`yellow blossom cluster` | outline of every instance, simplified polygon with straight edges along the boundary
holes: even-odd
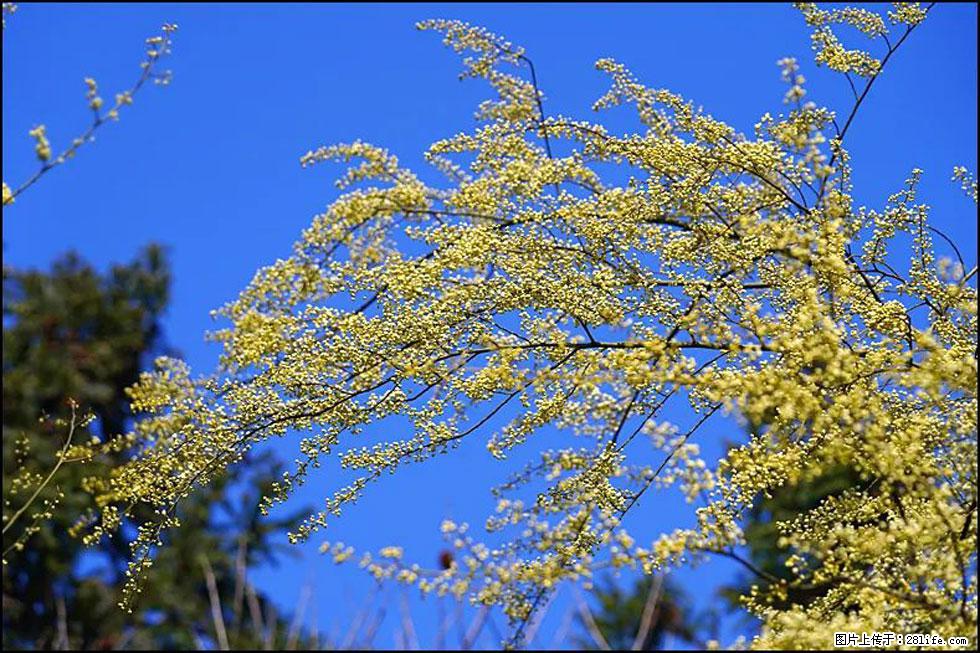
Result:
[[[465,525],[446,521],[440,529],[453,554],[440,570],[408,563],[398,546],[360,556],[360,565],[374,577],[499,607],[513,620],[512,643],[520,643],[528,620],[561,582],[589,582],[598,568],[655,569],[709,555],[736,557],[746,513],[760,497],[845,464],[862,483],[780,528],[794,579],[751,592],[745,604],[764,620],[758,647],[803,642],[828,647],[835,629],[962,634],[976,629],[976,267],[955,274],[935,257],[927,207],[916,199],[919,171],[879,211],[854,207],[845,138],[860,99],[841,123],[830,110],[800,102],[803,81],[795,60],[780,61],[795,107],[787,116],[764,115],[751,135],[742,134],[672,92],[647,88],[611,58],[597,62],[612,84],[595,108],[632,104],[643,132],[614,135],[600,124],[544,114],[533,70],[523,51],[486,31],[453,21],[428,21],[464,59],[464,75],[487,80],[498,96],[479,110],[476,129],[435,142],[427,154],[446,182],[430,186],[383,149],[359,142],[310,150],[301,164],[339,161],[351,166],[340,178],[340,196],[306,228],[289,257],[260,270],[239,297],[215,313],[226,325],[212,336],[224,348],[217,372],[194,378],[184,364],[164,358],[131,391],[134,408],[147,413],[130,435],[133,459],[90,486],[112,523],[116,510],[146,504],[158,512],[135,540],[130,591],[135,589],[180,500],[272,437],[302,437],[297,465],[275,484],[262,509],[271,509],[335,452],[351,478],[289,537],[296,542],[310,538],[383,478],[475,440],[488,448],[487,464],[507,465],[515,448],[532,448],[532,461],[493,490],[498,506],[484,524],[495,544],[480,542]],[[820,43],[818,63],[868,76],[863,95],[900,42],[881,60],[846,53],[828,30],[842,22],[884,38],[884,19],[862,8],[829,12],[807,5],[802,8]],[[695,524],[640,546],[622,523],[656,499],[655,489],[676,483],[696,507]],[[726,412],[737,416],[751,431],[714,466],[701,458],[699,436],[706,421]],[[775,608],[790,586],[825,589],[811,605]],[[322,550],[339,563],[357,559],[351,546],[325,543]],[[684,401],[691,419],[668,422],[670,406]],[[377,427],[405,435],[364,443]],[[542,447],[545,431],[561,434],[561,447]],[[905,39],[917,23],[904,8]]]
[[[964,192],[977,201],[977,184],[975,176],[968,171],[966,167],[960,166],[954,167],[952,180],[959,182]]]

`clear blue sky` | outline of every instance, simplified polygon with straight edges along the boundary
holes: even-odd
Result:
[[[534,5],[24,5],[10,18],[3,40],[3,179],[13,187],[37,167],[27,130],[44,122],[56,151],[87,127],[83,78],[96,77],[107,100],[136,77],[145,39],[165,21],[180,24],[169,63],[175,78],[170,88],[146,88],[118,124],[109,125],[68,165],[51,173],[3,213],[3,261],[16,266],[44,266],[70,247],[101,268],[130,259],[140,246],[152,241],[170,246],[175,280],[165,335],[198,371],[208,371],[218,351],[203,341],[203,332],[214,327],[208,312],[236,296],[258,268],[288,254],[303,227],[336,196],[329,168],[300,169],[298,157],[319,145],[359,138],[390,148],[405,164],[422,168],[421,152],[434,140],[471,128],[474,108],[488,94],[481,82],[457,82],[458,58],[431,33],[416,32],[414,22],[429,17],[459,18],[484,26],[523,46],[534,61],[549,112],[588,119],[592,102],[606,90],[607,79],[592,67],[597,58],[611,56],[627,64],[647,84],[677,91],[745,132],[764,111],[781,112],[783,86],[775,60],[795,55],[808,79],[809,98],[845,114],[851,103],[844,79],[813,66],[807,29],[797,11],[786,5]],[[973,204],[948,182],[953,165],[977,169],[977,6],[940,4],[889,64],[848,136],[858,203],[879,207],[915,166],[924,169],[921,197],[933,207],[933,223],[954,236],[969,265],[976,261],[976,213]],[[479,525],[492,505],[486,488],[507,471],[489,464],[482,446],[470,447],[427,465],[409,468],[376,489],[332,528],[329,536],[369,550],[394,542],[405,544],[408,557],[430,563],[439,550],[438,525],[446,515]],[[337,568],[314,552],[316,541],[294,561],[256,573],[256,581],[290,610],[304,582],[313,582],[320,631],[343,630],[368,594],[371,583],[354,567]],[[669,496],[648,500],[629,526],[644,539],[690,521],[690,508]],[[678,574],[699,601],[709,601],[714,587],[733,572],[729,565],[716,562]],[[329,471],[304,488],[298,502],[316,503],[339,484]],[[431,644],[436,608],[414,603],[420,641]],[[709,435],[708,452],[719,451],[717,440],[737,428],[720,420]],[[560,626],[557,609],[542,628],[542,646]],[[286,460],[294,458],[295,441],[277,445]],[[379,634],[378,646],[393,645],[391,627]],[[610,126],[620,131],[632,128],[618,113]]]

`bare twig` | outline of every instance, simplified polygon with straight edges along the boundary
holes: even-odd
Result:
[[[656,621],[655,617],[662,592],[663,586],[663,575],[655,575],[652,582],[644,607],[639,627],[631,649],[635,651],[640,650],[644,650],[644,645]]]
[[[441,597],[437,602],[437,615],[438,627],[435,636],[434,648],[437,650],[443,650],[445,647],[446,635],[451,624],[450,620],[450,615],[446,613],[444,601]]]
[[[300,596],[298,600],[296,610],[289,628],[286,645],[286,650],[296,650],[303,617],[312,592],[310,584],[306,583],[301,590]]]
[[[275,650],[275,646],[278,618],[277,612],[274,605],[267,601],[265,640],[264,643],[265,650]]]
[[[366,628],[362,639],[359,644],[361,648],[366,650],[372,648],[374,639],[387,614],[387,606],[384,602],[379,608],[370,624]]]
[[[219,594],[213,569],[206,555],[201,555],[200,561],[204,574],[208,592],[212,619],[214,626],[218,645],[221,650],[230,650],[228,639],[223,616]]]
[[[245,589],[250,615],[253,625],[253,629],[257,639],[261,640],[263,631],[263,617],[256,593],[253,586],[246,581]]]
[[[63,596],[59,594],[56,600],[56,605],[58,629],[58,639],[55,645],[56,650],[70,650],[69,639],[67,625],[67,611],[65,601]]]
[[[576,587],[576,598],[578,611],[589,634],[597,646],[602,650],[612,650],[610,646],[598,627],[590,609],[580,591]]]
[[[575,611],[570,609],[566,613],[559,628],[557,629],[551,642],[550,649],[558,649],[564,642],[570,629],[574,619]]]
[[[377,595],[377,588],[375,587],[365,604],[352,621],[347,633],[339,648],[343,650],[351,648],[354,643],[371,605],[374,601]]]
[[[465,634],[461,643],[461,649],[467,650],[473,647],[486,622],[490,610],[490,606],[482,606]]]
[[[543,607],[536,611],[534,618],[527,629],[525,643],[527,647],[533,649],[532,645],[538,631],[548,611],[554,600],[555,594],[551,594],[548,598]]]
[[[239,536],[239,545],[237,550],[235,566],[236,566],[236,572],[233,603],[233,615],[236,632],[240,633],[242,624],[242,612],[245,593],[246,577],[246,565],[247,543],[245,535]]]
[[[400,603],[402,632],[404,633],[405,648],[412,650],[419,650],[419,642],[409,606],[407,595],[403,592],[401,595],[401,599]]]

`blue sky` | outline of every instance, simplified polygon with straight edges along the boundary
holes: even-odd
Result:
[[[607,77],[593,69],[595,59],[611,56],[627,64],[644,83],[675,90],[741,130],[749,131],[762,112],[781,112],[784,87],[775,61],[795,55],[807,80],[808,98],[846,114],[851,102],[845,80],[813,65],[807,27],[789,4],[345,5],[40,5],[22,4],[8,22],[3,44],[3,179],[13,187],[37,167],[27,130],[43,122],[56,151],[87,127],[84,77],[95,77],[106,99],[130,84],[138,73],[143,41],[167,21],[180,24],[169,66],[175,74],[171,87],[144,89],[119,123],[106,126],[69,164],[52,172],[3,213],[3,261],[16,266],[45,266],[66,249],[75,249],[100,268],[131,259],[140,246],[153,241],[169,246],[175,278],[172,301],[165,323],[167,338],[198,371],[207,371],[217,358],[217,348],[204,342],[203,332],[216,326],[208,312],[235,297],[259,267],[287,255],[304,226],[336,196],[331,168],[300,169],[299,156],[317,146],[360,138],[388,148],[410,167],[423,168],[421,154],[432,141],[472,128],[475,106],[488,95],[481,82],[458,82],[459,60],[434,34],[415,31],[414,22],[429,17],[458,18],[482,25],[525,47],[536,67],[548,112],[590,119],[592,102],[607,89]],[[941,4],[900,50],[874,88],[848,136],[857,203],[880,207],[916,166],[925,170],[919,196],[933,207],[932,222],[954,237],[969,265],[976,261],[976,207],[947,180],[954,164],[976,170],[977,5]],[[329,535],[366,550],[401,542],[410,558],[429,563],[440,549],[438,525],[445,516],[480,523],[493,504],[486,488],[507,472],[490,465],[482,446],[472,446],[431,464],[406,469],[348,512]],[[356,615],[372,584],[355,568],[337,568],[315,553],[316,541],[277,569],[259,570],[255,580],[290,609],[306,581],[312,582],[320,631],[342,630]],[[631,529],[646,538],[690,521],[690,508],[668,496],[646,501]],[[700,601],[708,601],[715,586],[733,572],[729,565],[716,562],[677,575]],[[341,484],[327,473],[304,488],[297,502],[315,504]],[[431,602],[413,607],[421,642],[432,642],[436,610]],[[556,606],[542,627],[541,645],[548,645],[563,611]],[[709,449],[738,428],[721,420],[708,433]],[[615,131],[635,128],[623,111],[600,117]],[[393,625],[379,633],[378,646],[393,646]],[[275,445],[287,461],[294,457],[295,441]]]

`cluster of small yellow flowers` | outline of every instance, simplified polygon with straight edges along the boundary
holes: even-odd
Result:
[[[886,35],[888,31],[884,20],[880,14],[860,7],[846,7],[829,10],[822,9],[815,3],[795,3],[796,7],[802,12],[808,25],[818,28],[834,24],[842,24],[849,25],[860,31],[870,38]]]
[[[399,560],[402,558],[403,552],[401,547],[391,546],[380,549],[379,556],[386,559]]]
[[[43,163],[49,162],[52,153],[49,140],[46,135],[46,127],[43,125],[38,125],[29,131],[29,135],[35,140],[35,152],[38,159]]]
[[[953,170],[952,180],[959,182],[964,192],[976,202],[977,200],[977,182],[975,176],[969,172],[967,168],[960,166],[956,166]]]
[[[216,373],[194,379],[186,365],[165,358],[131,390],[134,409],[148,412],[129,436],[133,460],[89,485],[105,511],[97,535],[117,520],[113,509],[147,505],[158,513],[134,542],[132,594],[179,501],[267,439],[303,434],[295,467],[274,484],[261,509],[283,502],[331,453],[338,455],[346,480],[288,539],[308,540],[389,474],[451,452],[466,439],[487,447],[486,464],[508,465],[517,448],[533,448],[531,461],[493,490],[497,508],[484,524],[492,543],[479,542],[463,524],[447,521],[440,527],[450,551],[436,571],[405,562],[398,546],[361,556],[359,565],[373,576],[499,608],[512,619],[514,644],[549,593],[564,582],[590,583],[597,568],[653,570],[710,555],[736,556],[746,513],[760,497],[846,465],[862,484],[781,528],[794,579],[757,588],[745,600],[766,627],[756,645],[832,636],[827,624],[889,623],[893,630],[947,632],[976,626],[975,552],[967,550],[976,537],[976,393],[977,299],[975,275],[936,261],[926,206],[916,200],[917,170],[880,211],[853,207],[850,164],[837,123],[834,112],[801,100],[803,80],[795,60],[780,61],[796,107],[785,116],[764,115],[748,137],[668,91],[648,88],[611,58],[597,62],[612,84],[595,108],[632,104],[642,131],[614,137],[602,125],[545,115],[532,68],[522,51],[491,33],[453,21],[429,21],[457,51],[476,51],[464,74],[486,80],[497,98],[481,107],[477,129],[436,142],[426,155],[447,178],[444,186],[429,185],[382,148],[358,142],[311,150],[301,165],[341,161],[340,196],[306,228],[290,256],[259,271],[238,298],[215,313],[227,323],[211,337],[224,348]],[[622,523],[658,489],[673,484],[697,507],[696,524],[639,547]],[[882,63],[844,51],[830,31],[831,24],[851,24],[870,36],[884,36],[883,20],[862,9],[826,11],[807,5],[803,11],[822,38],[821,59],[834,69],[876,76]],[[714,466],[701,459],[698,438],[709,419],[727,411],[749,427],[749,434]],[[810,609],[774,608],[792,587],[830,587]],[[662,414],[679,401],[689,404],[689,422],[670,425]],[[356,559],[351,546],[326,543],[321,549],[339,563]],[[543,431],[567,435],[562,447],[542,450]],[[914,254],[904,260],[892,240],[908,236]],[[398,430],[405,437],[366,441],[376,429]],[[562,140],[567,156],[554,156],[550,140]],[[497,68],[516,64],[529,81]]]
[[[335,160],[349,162],[355,159],[364,160],[358,167],[349,169],[343,177],[337,180],[336,185],[339,189],[345,189],[358,182],[367,179],[408,183],[414,180],[414,176],[398,165],[398,160],[384,149],[359,141],[349,144],[342,144],[319,148],[315,151],[308,151],[300,160],[301,165],[305,167],[318,163]]]
[[[829,164],[826,148],[827,140],[822,130],[833,123],[834,117],[832,113],[817,107],[808,101],[786,116],[780,115],[775,119],[769,114],[765,114],[755,128],[757,135],[775,139],[784,147],[802,155],[791,169],[783,173],[798,186],[825,179],[838,170]]]
[[[863,77],[874,78],[881,68],[883,62],[861,49],[849,50],[844,47],[833,30],[832,25],[849,25],[871,39],[882,37],[887,41],[888,30],[883,17],[876,12],[860,7],[846,7],[830,10],[823,9],[815,3],[795,3],[796,7],[801,11],[808,25],[814,28],[811,37],[812,46],[816,54],[816,63],[825,65],[832,70],[846,74],[852,72]],[[886,58],[891,55],[895,47],[889,43]],[[892,17],[892,23],[898,22]],[[911,28],[915,23],[908,23]]]
[[[611,59],[600,59],[596,64],[596,68],[610,75],[614,81],[610,90],[593,104],[593,110],[597,111],[627,102],[635,103],[640,120],[650,129],[666,135],[678,129],[682,131],[691,131],[695,125],[696,116],[692,103],[665,89],[650,89],[639,83],[632,75],[625,66]],[[726,126],[721,130],[724,135],[730,130]]]
[[[862,50],[849,50],[844,47],[830,27],[823,27],[814,31],[811,35],[812,47],[816,54],[815,60],[819,64],[825,65],[832,70],[843,73],[853,72],[861,77],[873,77],[880,71],[881,61]]]
[[[798,73],[799,67],[795,58],[784,58],[777,61],[782,71],[782,80],[791,85],[784,98],[784,103],[798,103],[805,96],[806,92],[802,85],[805,81],[804,76]]]
[[[877,12],[861,7],[846,7],[829,10],[822,9],[817,3],[793,3],[802,13],[808,25],[814,28],[811,39],[817,63],[825,65],[833,70],[847,74],[852,72],[860,76],[873,79],[881,70],[882,62],[887,60],[915,27],[923,21],[932,5],[923,8],[920,3],[893,3],[894,10],[887,12],[888,22],[894,25],[905,25],[906,29],[894,45],[889,41],[885,18]],[[880,60],[862,49],[847,50],[833,30],[831,25],[849,25],[873,40],[881,36],[887,45],[887,52]]]
[[[893,4],[894,9],[888,12],[888,18],[894,24],[904,24],[910,27],[917,25],[922,22],[926,18],[928,10],[923,8],[919,2],[902,2]]]
[[[85,81],[87,88],[86,97],[89,101],[89,106],[93,111],[98,112],[103,103],[102,98],[98,96],[98,90],[96,81],[92,78],[86,78]]]
[[[14,203],[15,198],[34,184],[45,174],[55,167],[64,163],[75,155],[79,148],[86,143],[93,141],[95,132],[109,120],[115,121],[119,119],[121,107],[133,104],[133,96],[151,79],[156,84],[168,84],[171,78],[171,71],[157,72],[156,65],[163,56],[171,53],[172,37],[177,28],[174,24],[165,23],[161,29],[161,35],[146,39],[147,50],[145,59],[140,64],[141,72],[133,86],[115,95],[115,104],[103,113],[104,101],[99,95],[96,81],[92,77],[85,78],[86,89],[86,99],[93,114],[93,121],[85,132],[71,141],[70,145],[54,158],[50,143],[46,136],[44,125],[39,125],[28,133],[35,141],[35,152],[42,165],[35,173],[20,185],[12,189],[4,182],[3,189],[3,207]],[[12,12],[15,5],[4,3],[4,15]]]
[[[485,77],[490,74],[497,62],[501,60],[516,63],[523,54],[523,49],[516,47],[511,43],[481,27],[470,25],[461,21],[440,19],[431,19],[416,23],[416,28],[423,31],[433,30],[444,34],[444,43],[458,53],[471,50],[479,54],[476,59],[468,57],[463,60],[466,70],[461,76]]]
[[[339,564],[348,560],[355,554],[355,550],[351,547],[346,545],[342,542],[336,542],[331,544],[329,541],[324,541],[319,548],[320,552],[325,554],[328,553],[332,556],[333,562]]]

